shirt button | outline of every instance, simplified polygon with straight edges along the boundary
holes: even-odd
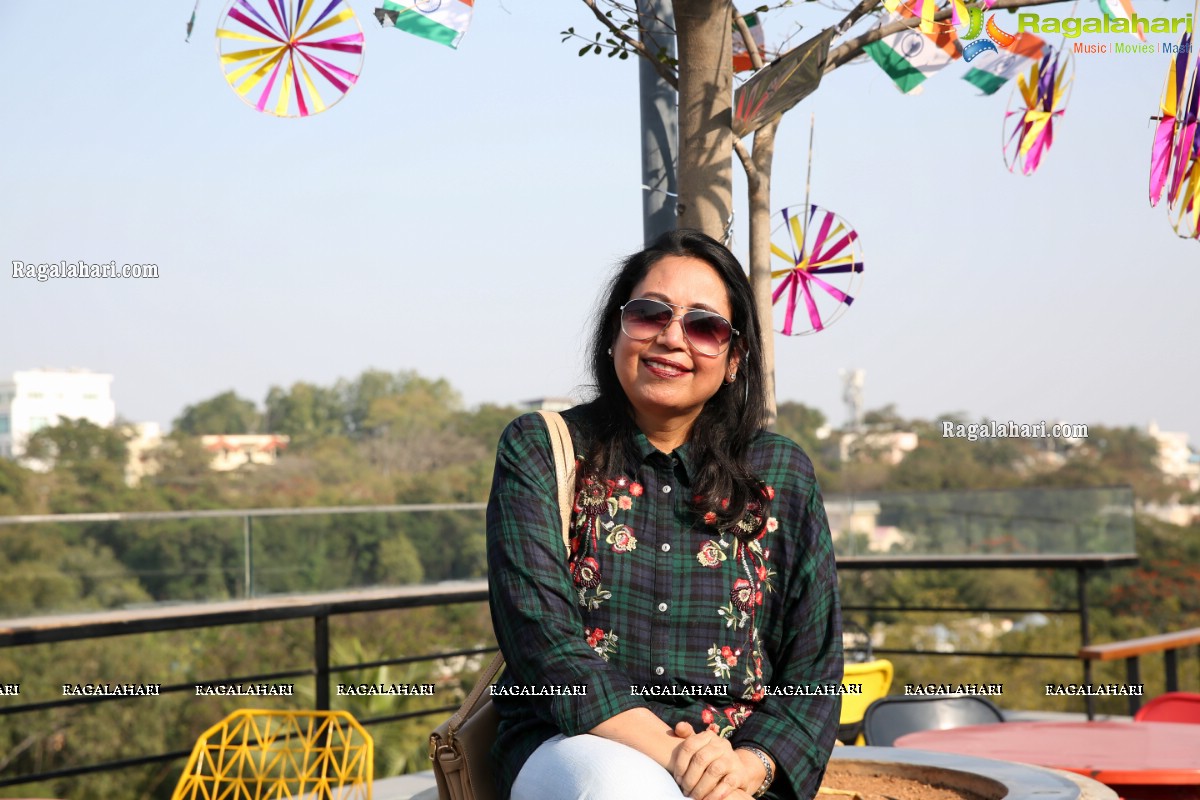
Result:
[[[665,674],[665,670],[663,666],[659,666],[654,669],[655,674],[660,676],[664,674]]]
[[[662,552],[669,552],[672,546],[668,543],[663,543],[660,548]]]
[[[664,602],[658,605],[658,610],[661,612],[666,612],[668,608],[668,604]]]
[[[672,487],[669,485],[664,485],[662,488],[662,492],[665,494],[669,494],[672,490]]]

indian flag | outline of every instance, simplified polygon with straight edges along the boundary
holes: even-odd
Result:
[[[1100,9],[1108,19],[1121,19],[1130,20],[1137,19],[1139,24],[1136,29],[1131,28],[1131,32],[1137,36],[1142,42],[1146,41],[1144,31],[1148,29],[1149,21],[1145,25],[1141,24],[1144,20],[1137,17],[1130,0],[1098,0]]]
[[[1006,48],[1000,48],[996,52],[986,51],[977,56],[972,62],[972,67],[962,78],[980,89],[983,94],[990,95],[996,92],[1011,78],[1028,70],[1033,63],[1042,59],[1045,45],[1044,41],[1036,35],[1026,32],[1016,33],[1015,40]]]
[[[753,70],[753,64],[741,33],[735,24],[732,37],[733,47],[733,68],[735,72]],[[756,13],[751,13],[743,16],[759,54],[764,56],[764,32]]]
[[[384,0],[383,7],[376,9],[375,13],[381,24],[389,23],[402,30],[452,48],[457,48],[471,21],[474,0]]]
[[[957,35],[951,26],[942,26],[934,34],[925,34],[917,27],[904,29],[863,47],[868,54],[892,79],[903,93],[914,93],[927,78],[954,60],[961,57],[961,49]],[[882,20],[885,24],[904,18],[912,18],[912,13],[901,7],[903,17],[898,15],[888,15]]]

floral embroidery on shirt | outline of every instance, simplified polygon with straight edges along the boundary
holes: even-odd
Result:
[[[589,629],[585,629],[587,644],[595,650],[605,661],[609,660],[612,654],[616,652],[619,638],[616,634],[599,628]]]
[[[601,579],[599,565],[595,558],[587,557],[575,561],[572,570],[572,576],[575,584],[582,588],[591,589],[599,586]]]
[[[746,626],[749,622],[749,615],[735,608],[732,602],[718,608],[717,614],[724,619],[727,628],[735,628],[740,629]]]
[[[753,709],[746,705],[741,703],[735,703],[724,709],[723,712],[733,728],[739,728],[749,717],[753,713]]]
[[[730,677],[731,668],[735,667],[741,654],[741,649],[735,650],[729,646],[719,646],[715,644],[708,649],[709,665],[713,670],[713,676],[725,679]]]
[[[625,477],[602,481],[592,476],[584,479],[575,499],[573,533],[571,540],[570,573],[577,590],[579,605],[590,610],[598,609],[612,594],[602,587],[602,568],[599,557],[599,539],[601,531],[605,531],[605,542],[614,553],[627,553],[636,549],[637,539],[632,528],[613,519],[619,512],[633,510],[633,497],[640,497],[645,490],[641,485]],[[607,514],[608,519],[600,519]]]
[[[706,567],[713,568],[719,567],[721,563],[727,560],[723,548],[728,546],[722,542],[710,540],[703,544],[701,548],[697,554],[697,558],[700,564]]]
[[[617,524],[613,526],[606,538],[606,543],[610,544],[613,552],[621,553],[630,552],[636,548],[637,542],[632,530],[624,525]],[[621,498],[626,501],[629,498]]]
[[[708,705],[701,711],[701,718],[707,730],[727,738],[748,719],[753,712],[752,708],[742,703],[735,703],[719,711],[715,707]]]
[[[746,630],[746,637],[739,648],[713,646],[708,652],[708,663],[715,677],[729,679],[742,653],[746,652],[749,656],[741,662],[742,698],[758,702],[765,694],[762,682],[762,644],[756,621],[757,614],[764,602],[764,594],[773,591],[774,572],[768,565],[770,552],[760,544],[765,534],[778,530],[778,520],[767,513],[766,505],[774,495],[773,487],[768,486],[763,489],[763,501],[748,502],[744,516],[733,525],[719,532],[717,538],[704,541],[696,557],[700,565],[712,569],[720,568],[727,560],[735,567],[737,575],[730,586],[728,603],[718,607],[716,613],[722,619],[727,630]],[[714,512],[704,514],[704,522],[711,527],[717,520]],[[721,507],[729,506],[726,499]]]

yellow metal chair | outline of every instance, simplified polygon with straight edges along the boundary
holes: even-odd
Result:
[[[893,663],[885,659],[877,659],[860,663],[846,663],[844,670],[843,686],[862,684],[862,694],[852,693],[843,694],[838,738],[845,744],[863,744],[862,723],[868,706],[874,701],[887,695],[893,680],[894,670]]]
[[[279,800],[305,798],[309,800],[371,800],[373,772],[373,739],[349,713],[342,711],[284,711],[241,709],[205,731],[194,746],[186,768],[172,796],[172,800]]]

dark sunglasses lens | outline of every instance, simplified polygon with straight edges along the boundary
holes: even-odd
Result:
[[[696,349],[703,353],[713,355],[720,353],[729,343],[732,333],[731,325],[723,318],[715,314],[699,311],[692,311],[684,315],[683,320],[684,328],[688,338]]]
[[[632,338],[641,340],[652,338],[660,333],[670,321],[673,315],[671,308],[661,303],[644,299],[637,299],[626,304],[621,315],[622,327],[625,333]]]

